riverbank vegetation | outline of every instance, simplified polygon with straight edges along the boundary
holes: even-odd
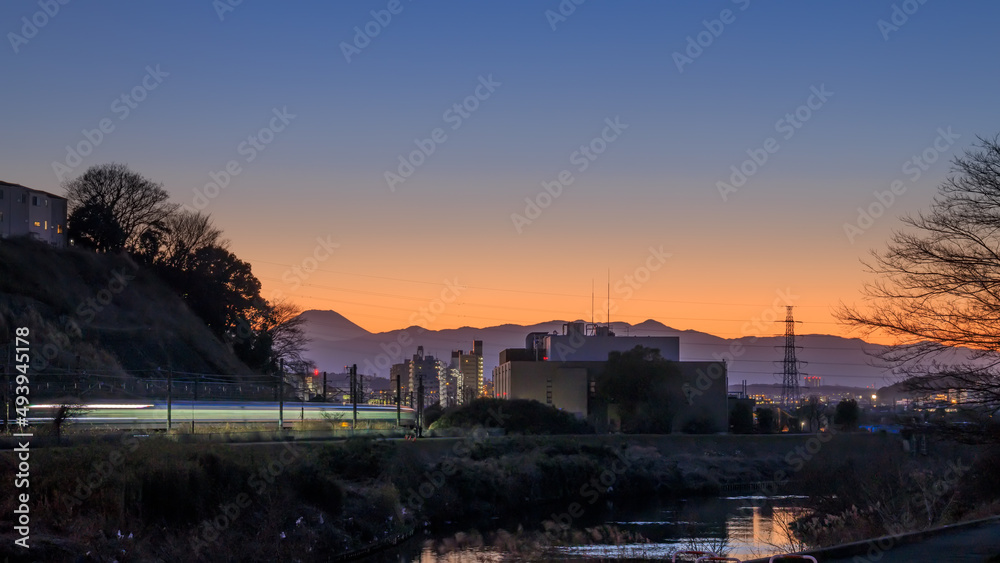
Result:
[[[808,475],[804,492],[809,495],[806,505],[809,513],[794,524],[792,531],[805,543],[813,547],[835,545],[890,535],[897,535],[1000,514],[1000,484],[992,475],[1000,460],[1000,447],[958,447],[948,443],[938,443],[937,447],[948,452],[937,455],[895,455],[891,452],[884,452],[867,460],[846,459],[825,469],[823,473],[837,475],[837,479],[823,482],[818,474]]]
[[[459,522],[470,528],[489,529],[501,518],[517,518],[528,534],[544,534],[556,546],[561,536],[586,527],[581,515],[610,501],[666,498],[696,494],[717,494],[726,485],[772,480],[779,471],[788,470],[787,452],[803,444],[804,437],[666,436],[528,436],[490,437],[481,431],[459,438],[417,441],[356,439],[323,444],[214,445],[183,444],[157,437],[109,437],[100,444],[35,449],[31,454],[31,540],[36,560],[71,561],[88,553],[96,560],[234,560],[321,560],[422,529],[447,530]],[[839,436],[807,463],[818,480],[832,478],[821,468],[835,459],[862,456],[885,447],[877,436]],[[12,483],[17,469],[13,455],[0,456],[0,479]],[[0,515],[11,515],[16,507],[13,494],[0,499]]]

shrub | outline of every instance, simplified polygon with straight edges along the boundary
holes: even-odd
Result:
[[[521,399],[509,400],[486,398],[479,398],[467,404],[446,409],[438,420],[431,425],[431,429],[460,428],[469,429],[484,426],[499,426],[495,412],[503,419],[502,428],[507,434],[586,434],[593,433],[593,428],[585,421],[578,419],[571,414],[533,400]]]
[[[320,468],[347,480],[362,480],[378,478],[384,471],[393,448],[391,444],[362,437],[353,437],[340,444],[334,444],[323,447],[317,455],[317,462]]]

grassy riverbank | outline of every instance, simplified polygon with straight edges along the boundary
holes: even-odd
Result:
[[[411,442],[358,439],[322,444],[227,445],[181,444],[166,439],[121,437],[98,444],[39,449],[31,452],[30,523],[32,560],[71,561],[87,553],[97,561],[234,561],[323,560],[425,525],[435,528],[460,521],[472,527],[496,517],[518,516],[540,503],[557,508],[543,518],[573,529],[580,514],[608,498],[629,499],[717,493],[724,484],[782,480],[789,482],[779,493],[807,481],[833,481],[834,460],[865,461],[865,455],[898,447],[892,437],[838,435],[810,455],[809,436],[632,436],[493,437],[475,433],[463,438]],[[0,501],[0,519],[5,530],[12,530],[16,498],[6,494]],[[0,480],[12,484],[18,467],[10,450],[0,457]],[[13,538],[7,532],[2,543],[14,561]]]

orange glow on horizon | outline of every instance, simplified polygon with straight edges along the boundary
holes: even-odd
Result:
[[[418,284],[388,280],[368,279],[353,282],[342,280],[333,287],[311,280],[287,298],[304,310],[332,310],[372,333],[386,332],[416,325],[433,330],[452,329],[464,327],[483,328],[507,324],[528,325],[553,321],[579,320],[602,323],[608,320],[608,295],[594,295],[594,311],[591,310],[591,296],[582,294],[560,295],[554,292],[524,288],[499,288],[469,285],[454,301],[446,302],[450,295],[441,295],[448,285]],[[837,320],[832,314],[839,301],[837,294],[784,300],[782,291],[776,290],[770,295],[747,295],[743,301],[710,301],[716,297],[713,293],[693,293],[682,296],[647,291],[627,299],[611,294],[611,322],[635,325],[651,319],[678,331],[694,330],[725,338],[780,336],[784,334],[785,304],[790,301],[794,308],[797,334],[827,334],[849,338],[863,338],[860,333]],[[281,284],[265,281],[263,294],[272,296]],[[889,339],[870,336],[862,339],[870,342],[887,343]]]

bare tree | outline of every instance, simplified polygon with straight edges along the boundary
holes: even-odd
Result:
[[[61,443],[62,439],[62,431],[70,419],[82,415],[86,410],[80,405],[62,403],[58,406],[53,416],[52,423],[52,430],[57,439],[57,443]]]
[[[302,356],[309,341],[304,332],[305,319],[301,315],[301,310],[289,301],[281,299],[270,302],[259,299],[247,319],[252,336],[242,340],[242,344],[253,349],[254,360],[250,364],[266,371],[276,371],[279,363],[283,360],[288,370],[312,369],[316,365]]]
[[[875,251],[865,266],[877,278],[864,286],[865,306],[841,306],[835,316],[865,333],[891,337],[898,343],[875,351],[874,355],[906,378],[909,389],[930,394],[950,389],[958,390],[960,405],[985,417],[1000,405],[1000,222],[1000,145],[996,137],[989,139],[979,138],[976,146],[954,161],[952,174],[939,188],[939,192],[928,212],[901,218],[908,230],[895,232],[884,251]],[[958,353],[955,347],[965,347],[969,353]]]
[[[165,228],[161,241],[162,248],[158,261],[172,267],[186,268],[189,257],[193,256],[198,250],[208,247],[218,247],[225,248],[229,245],[222,237],[222,231],[214,226],[210,215],[184,210],[171,214],[165,221]]]
[[[309,363],[302,356],[308,342],[304,332],[305,319],[301,316],[302,310],[287,300],[276,300],[269,304],[270,308],[269,323],[267,329],[271,337],[272,356],[275,362],[283,358],[286,364],[299,364],[304,362]]]
[[[131,250],[139,248],[141,238],[146,231],[163,229],[166,218],[178,207],[167,202],[169,196],[163,187],[129,168],[126,164],[112,163],[92,166],[80,176],[66,182],[64,186],[71,216],[78,210],[101,210],[121,229],[124,239],[124,248]]]

